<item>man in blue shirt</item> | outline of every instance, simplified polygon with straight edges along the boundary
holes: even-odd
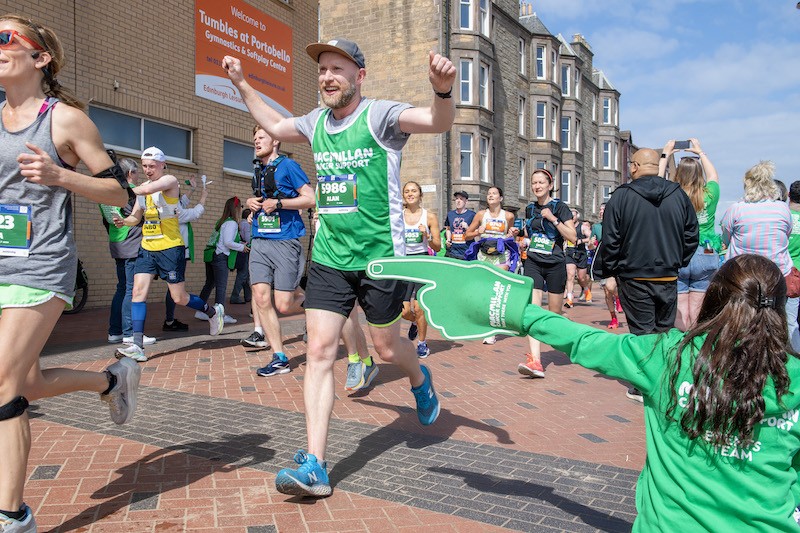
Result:
[[[250,345],[263,344],[265,335],[273,351],[272,361],[256,372],[260,377],[287,373],[291,370],[286,356],[283,352],[282,335],[277,313],[288,314],[302,313],[303,293],[298,287],[303,273],[304,255],[300,239],[306,232],[300,211],[315,207],[315,194],[304,171],[296,162],[279,153],[280,142],[274,140],[257,125],[254,129],[255,164],[253,182],[254,197],[247,200],[247,207],[252,210],[252,230],[249,266],[254,306],[260,324],[264,331],[264,335],[254,332],[245,342]],[[274,306],[271,300],[274,288]]]
[[[466,239],[466,231],[476,215],[475,211],[466,208],[466,204],[469,198],[467,193],[463,191],[458,191],[454,193],[454,199],[455,209],[448,212],[444,226],[446,230],[446,256],[463,260],[466,251],[470,243]]]

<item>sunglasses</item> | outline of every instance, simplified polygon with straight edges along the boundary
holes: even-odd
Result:
[[[0,48],[4,48],[11,45],[15,36],[33,46],[37,50],[44,50],[44,48],[37,43],[31,39],[23,35],[16,30],[0,30]]]

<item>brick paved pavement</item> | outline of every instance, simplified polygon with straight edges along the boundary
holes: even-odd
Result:
[[[251,331],[246,306],[231,306],[230,313],[242,320],[215,339],[205,335],[207,327],[181,308],[179,318],[191,324],[188,334],[161,333],[158,306],[152,306],[146,333],[160,337],[144,367],[138,414],[130,425],[114,426],[95,394],[78,393],[38,402],[31,409],[33,442],[25,500],[35,510],[41,531],[132,532],[224,531],[249,533],[304,531],[477,531],[629,531],[635,515],[634,486],[645,456],[642,405],[625,398],[625,385],[569,363],[564,355],[551,350],[544,353],[547,379],[528,379],[515,372],[527,345],[524,339],[502,337],[494,347],[474,342],[448,342],[433,334],[429,343],[433,353],[427,360],[442,402],[442,414],[435,425],[424,429],[417,421],[407,383],[393,367],[383,364],[373,389],[349,394],[343,390],[346,362],[343,350],[336,364],[337,394],[328,453],[334,496],[317,502],[280,495],[273,487],[276,471],[292,464],[293,451],[305,446],[302,387],[305,366],[301,316],[282,319],[293,372],[269,378],[258,378],[253,370],[270,359],[267,351],[245,350],[237,342]],[[113,347],[105,343],[105,311],[93,310],[62,318],[46,349],[43,365],[99,370],[110,364]],[[601,303],[581,304],[566,313],[575,320],[605,328],[608,318]]]

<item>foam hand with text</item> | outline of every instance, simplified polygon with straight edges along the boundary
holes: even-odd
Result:
[[[417,291],[417,301],[424,310],[428,323],[449,339],[477,339],[498,334],[519,335],[523,330],[523,315],[526,308],[531,302],[532,290],[532,280],[477,261],[467,262],[449,258],[420,256],[416,257],[395,257],[372,260],[367,267],[367,275],[373,279],[394,279],[426,284]]]

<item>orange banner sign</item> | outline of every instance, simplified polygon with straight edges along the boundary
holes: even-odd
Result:
[[[238,109],[247,110],[239,92],[230,81],[221,67],[222,58],[227,55],[239,58],[248,82],[270,106],[286,116],[292,115],[293,99],[292,28],[239,0],[195,0],[195,71],[196,95]]]

